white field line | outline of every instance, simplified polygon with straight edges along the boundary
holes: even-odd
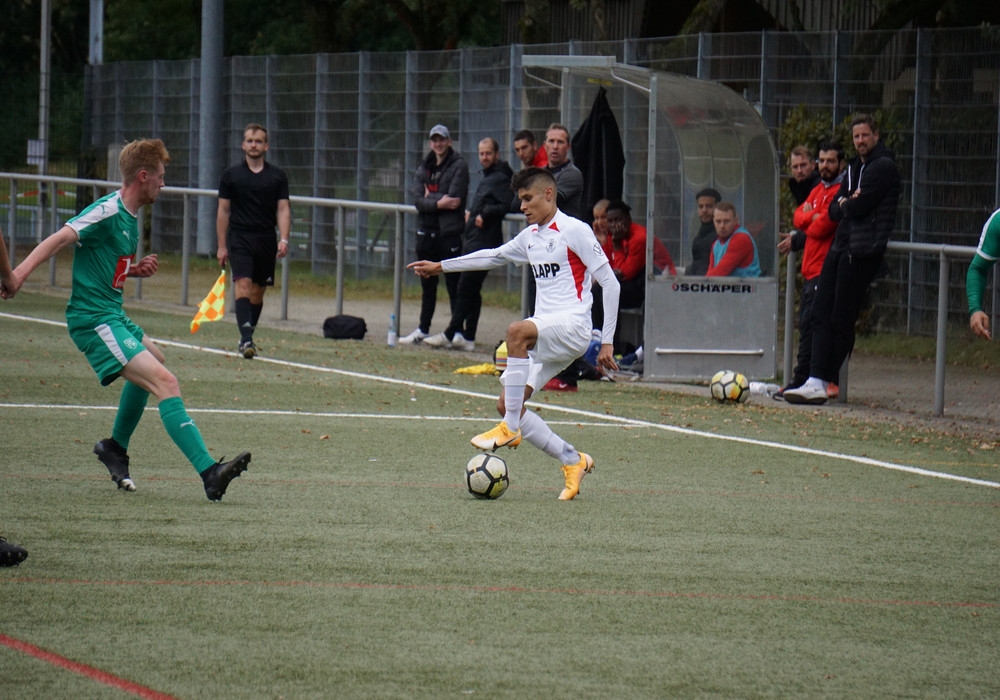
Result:
[[[859,456],[737,436],[731,436],[566,407],[529,401],[527,405],[586,418],[597,422],[564,421],[545,421],[552,424],[589,425],[596,427],[606,427],[611,424],[647,428],[707,439],[720,440],[814,456],[834,459],[927,477],[954,481],[992,488],[1000,488],[1000,483]],[[253,361],[309,371],[333,374],[365,380],[495,401],[496,395],[352,371],[257,356]],[[407,419],[436,420],[485,420],[477,417],[431,416],[310,412],[298,411],[209,409],[188,408],[188,412],[251,415],[276,415],[403,420]],[[116,410],[118,406],[75,406],[44,404],[14,404],[0,403],[0,408],[100,410]],[[236,356],[233,352],[173,341],[155,340],[156,344],[225,356]],[[65,327],[65,323],[0,312],[0,317],[16,320]]]

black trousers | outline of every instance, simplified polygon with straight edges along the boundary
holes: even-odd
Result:
[[[436,262],[459,255],[461,249],[461,238],[457,236],[444,237],[438,232],[417,231],[416,258]],[[422,295],[419,328],[424,333],[429,333],[436,306],[439,276],[421,278]],[[454,314],[460,273],[448,273],[443,275],[448,292],[450,304],[450,314]]]
[[[866,300],[870,286],[882,266],[883,254],[863,257],[853,256],[846,250],[838,251],[831,249],[824,262],[812,306],[812,343],[809,374],[825,381],[837,381],[840,368],[851,352],[855,341],[855,325],[859,314]]]
[[[812,314],[813,304],[820,276],[819,275],[809,280],[805,280],[800,294],[799,341],[797,359],[792,378],[785,383],[793,386],[800,386],[810,377],[813,334],[813,323]]]
[[[489,271],[485,270],[459,272],[451,320],[445,332],[446,336],[453,338],[455,333],[460,333],[468,340],[475,340],[482,304],[481,289]]]
[[[432,321],[436,308],[437,292],[440,276],[421,278],[422,295],[419,327],[422,332],[429,333]],[[450,310],[454,314],[456,303],[456,295],[459,281],[460,273],[447,273],[443,275],[449,296]]]

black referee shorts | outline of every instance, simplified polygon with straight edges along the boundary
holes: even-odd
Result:
[[[228,247],[230,266],[233,280],[244,278],[250,278],[253,283],[259,286],[273,286],[275,275],[278,247],[276,234],[272,231],[258,234],[230,233],[231,240]]]

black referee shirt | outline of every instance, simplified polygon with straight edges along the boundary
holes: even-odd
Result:
[[[273,234],[277,224],[277,206],[279,200],[289,198],[288,180],[283,170],[265,161],[263,170],[259,173],[252,172],[245,161],[224,170],[219,187],[219,198],[230,200],[230,232],[251,233],[268,233]]]

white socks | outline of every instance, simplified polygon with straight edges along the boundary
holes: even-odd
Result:
[[[511,432],[516,432],[520,427],[524,396],[530,362],[529,358],[518,358],[508,357],[506,370],[503,376],[505,413],[504,421]]]
[[[563,464],[574,464],[580,460],[578,451],[571,445],[552,431],[545,421],[537,414],[530,410],[525,412],[521,420],[522,437],[549,456],[558,460]]]

